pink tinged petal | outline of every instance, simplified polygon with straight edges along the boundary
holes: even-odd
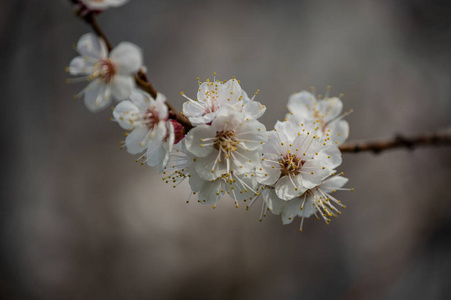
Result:
[[[259,183],[267,185],[271,185],[275,184],[280,177],[281,173],[280,167],[278,163],[279,157],[278,155],[271,153],[265,153],[262,157],[262,159],[259,167],[257,167],[257,179]]]
[[[332,145],[319,151],[318,154],[315,158],[325,163],[325,164],[328,168],[333,169],[339,166],[342,162],[342,156],[340,151],[338,147],[334,145]]]
[[[127,42],[122,42],[110,52],[110,59],[114,62],[117,68],[117,71],[119,74],[128,75],[137,71],[141,66],[143,62],[142,55],[142,50],[134,44]]]
[[[135,87],[135,83],[132,77],[130,76],[126,76],[116,75],[110,84],[113,97],[118,101],[124,100],[128,98],[132,92],[133,88]]]
[[[290,96],[288,103],[288,108],[299,121],[301,122],[305,119],[313,118],[313,109],[315,102],[316,104],[316,99],[314,95],[306,91],[302,91]]]
[[[273,189],[265,189],[263,193],[263,197],[265,202],[267,206],[271,211],[272,213],[277,215],[281,213],[283,209],[286,204],[286,201],[279,198]]]
[[[321,184],[322,179],[328,176],[333,171],[324,164],[324,163],[318,160],[314,159],[306,162],[302,167],[301,172],[298,176],[302,176],[303,180],[303,185],[308,189],[313,188]]]
[[[211,153],[213,149],[214,140],[207,140],[207,139],[216,137],[216,130],[210,126],[206,125],[200,125],[190,130],[188,134],[185,138],[185,143],[187,150],[195,156],[200,157],[205,157]]]
[[[84,56],[98,59],[99,60],[107,57],[108,51],[104,41],[96,36],[95,34],[91,33],[87,33],[82,36],[79,40],[77,44],[77,50],[81,56]]]
[[[102,83],[98,80],[95,80],[88,85],[84,91],[84,101],[87,108],[92,112],[96,112],[101,110],[108,106],[111,102],[111,97],[106,97],[105,94],[106,89],[106,85]]]
[[[303,200],[303,196],[300,196],[288,201],[287,201],[282,213],[282,221],[284,225],[289,224],[290,224],[297,215],[299,213],[301,205]]]
[[[279,179],[275,185],[275,191],[278,197],[282,199],[283,200],[290,200],[301,195],[306,190],[303,186],[303,178],[299,175],[298,175],[294,177],[295,178],[288,176],[284,176]]]
[[[253,101],[244,105],[242,112],[244,113],[245,117],[245,118],[254,119],[256,120],[262,116],[266,110],[266,106],[263,105],[258,102],[254,101]]]
[[[137,127],[139,128],[135,128],[132,132],[127,135],[125,142],[125,146],[127,147],[127,151],[131,154],[137,154],[142,152],[147,148],[148,144],[148,137],[149,130],[145,127]]]
[[[320,187],[323,192],[329,193],[338,188],[342,188],[348,181],[349,179],[342,176],[337,176],[339,175],[328,178],[321,183]]]
[[[349,125],[347,121],[345,120],[339,120],[341,121],[332,122],[327,128],[331,130],[330,132],[331,142],[338,146],[342,144],[348,138],[349,134]]]
[[[136,105],[130,101],[122,101],[122,102],[118,104],[115,108],[113,112],[113,116],[114,118],[122,128],[126,130],[130,130],[134,128],[134,126],[131,122],[130,119],[136,115],[140,114],[140,112]]]

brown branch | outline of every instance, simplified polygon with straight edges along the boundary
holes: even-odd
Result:
[[[107,37],[97,22],[95,14],[91,12],[80,18],[84,19],[86,23],[90,25],[92,29],[98,36],[104,40],[109,52],[113,49],[112,45],[109,41]],[[135,77],[136,84],[143,90],[148,93],[156,100],[157,95],[157,91],[153,87],[147,78],[146,74],[140,70],[139,70]],[[180,123],[185,129],[186,134],[193,126],[187,117],[186,117],[176,110],[170,103],[166,102],[166,104],[169,110],[169,118],[174,120]]]
[[[413,149],[419,146],[428,146],[451,145],[451,128],[429,133],[424,133],[411,136],[397,135],[393,138],[370,141],[352,142],[347,142],[339,147],[342,152],[351,153],[365,152],[369,151],[377,154],[388,149],[402,148]]]
[[[88,13],[84,18],[84,19],[91,27],[96,34],[103,39],[107,47],[109,53],[113,48],[111,44],[101,28],[100,28],[99,24],[98,24],[95,16],[94,13]]]

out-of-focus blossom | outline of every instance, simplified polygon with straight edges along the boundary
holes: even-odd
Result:
[[[69,79],[69,81],[83,80],[91,81],[88,85],[78,96],[84,95],[84,100],[87,107],[90,111],[95,112],[107,107],[111,102],[112,98],[118,101],[126,99],[131,93],[135,85],[133,73],[137,72],[142,64],[142,56],[141,49],[132,43],[122,42],[109,53],[104,41],[91,33],[82,36],[77,44],[77,50],[80,56],[74,58],[70,63],[68,70],[71,75],[80,75],[81,77],[74,79]]]
[[[301,91],[301,92],[291,95],[287,106],[290,112],[286,118],[298,126],[306,122],[311,122],[320,129],[317,134],[319,136],[328,144],[332,144],[341,145],[346,140],[349,135],[349,125],[347,121],[342,119],[349,113],[341,114],[343,107],[342,101],[336,97],[326,97],[323,99],[317,100],[314,94],[306,91]]]

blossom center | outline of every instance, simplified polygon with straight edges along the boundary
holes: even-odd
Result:
[[[301,171],[302,166],[306,161],[302,160],[295,155],[297,154],[287,153],[286,155],[282,157],[279,161],[279,165],[281,166],[281,178],[282,176],[291,175],[298,175]]]
[[[216,150],[225,152],[228,156],[233,152],[237,150],[237,147],[239,143],[235,136],[235,132],[232,130],[227,130],[225,131],[221,131],[216,133],[216,139],[213,146]]]
[[[159,118],[158,113],[155,108],[156,107],[151,107],[147,109],[145,114],[143,116],[144,121],[145,125],[149,128],[149,130],[153,129],[159,122],[160,121]]]
[[[97,63],[95,69],[95,70],[92,75],[93,77],[97,77],[101,79],[103,81],[107,83],[109,83],[113,78],[116,73],[116,68],[113,62],[109,59],[103,59]]]

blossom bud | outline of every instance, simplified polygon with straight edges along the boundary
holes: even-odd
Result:
[[[174,133],[175,137],[174,144],[176,144],[178,143],[185,137],[186,133],[185,128],[178,122],[174,120],[170,120],[174,128]]]

